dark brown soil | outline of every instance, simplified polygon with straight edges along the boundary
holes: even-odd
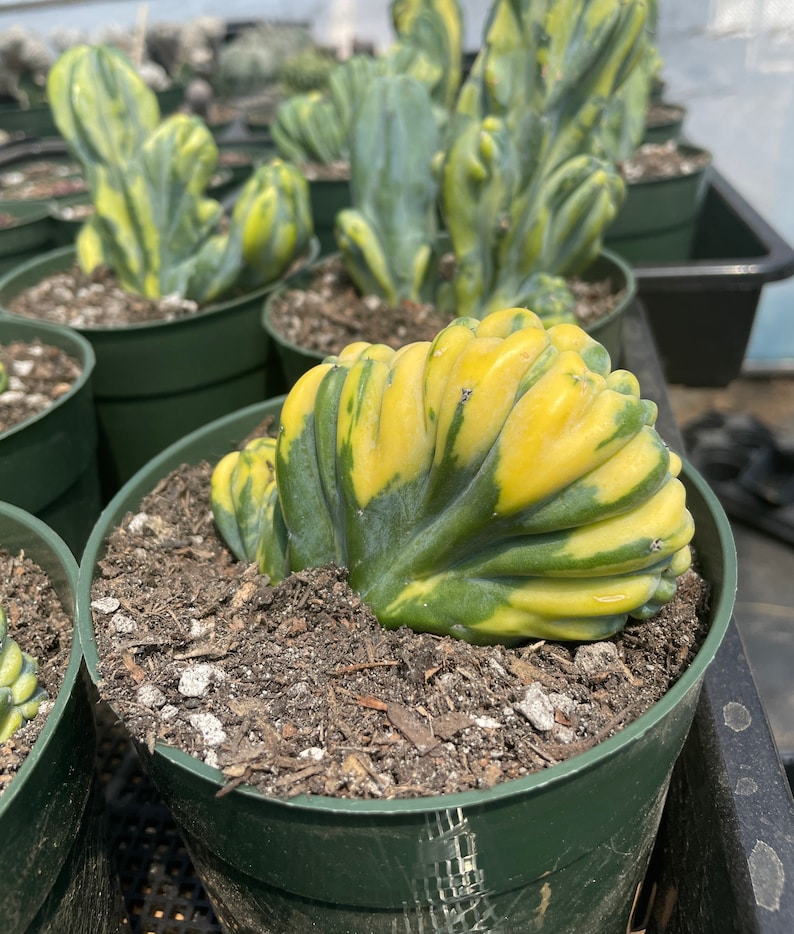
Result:
[[[4,365],[9,378],[9,388],[4,392],[0,392],[0,434],[40,414],[71,389],[81,374],[81,364],[60,348],[43,344],[38,340],[30,342],[15,341],[4,345],[0,343],[0,361]]]
[[[0,746],[0,796],[21,766],[41,732],[62,684],[65,671],[68,665],[72,635],[72,620],[65,612],[44,571],[24,555],[13,557],[4,551],[0,551],[0,602],[7,614],[10,637],[39,662],[39,681],[48,693],[48,699],[43,702],[36,717],[24,725],[8,740]]]
[[[271,320],[274,328],[292,344],[326,355],[337,354],[350,342],[362,340],[398,348],[408,342],[432,339],[455,316],[441,311],[433,305],[404,302],[395,308],[375,296],[359,296],[340,259],[335,256],[313,267],[312,277],[303,288],[291,288],[274,297],[271,303]],[[568,284],[577,299],[576,312],[579,324],[585,326],[608,314],[623,297],[623,292],[614,293],[608,281],[589,283],[573,278]],[[451,275],[451,255],[442,260],[442,275]]]
[[[681,148],[674,139],[660,144],[646,143],[639,147],[631,158],[620,163],[619,170],[628,183],[647,181],[690,175],[711,163],[711,155],[705,151],[694,151]]]
[[[211,466],[204,464],[172,472],[112,534],[92,588],[92,603],[103,677],[101,693],[141,743],[162,741],[222,769],[231,785],[248,782],[271,796],[291,796],[302,792],[343,797],[386,798],[413,797],[487,787],[543,769],[592,747],[636,718],[658,700],[689,664],[704,636],[707,587],[694,571],[682,576],[678,596],[656,619],[632,624],[611,640],[583,645],[535,641],[518,648],[475,647],[454,639],[380,627],[362,600],[347,587],[344,570],[330,567],[296,573],[274,588],[253,566],[235,561],[215,531],[208,495]]]

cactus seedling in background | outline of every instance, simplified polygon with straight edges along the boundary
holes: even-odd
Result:
[[[9,739],[24,722],[32,719],[37,713],[42,700],[46,699],[46,694],[39,685],[37,676],[38,664],[34,658],[22,651],[16,641],[8,635],[7,617],[4,609],[0,606],[0,744]]]
[[[693,524],[678,475],[681,464],[655,431],[656,405],[641,398],[636,377],[623,370],[611,371],[608,353],[579,327],[565,324],[545,329],[537,315],[522,309],[503,309],[481,320],[458,318],[429,342],[417,342],[396,351],[381,345],[355,344],[306,373],[286,396],[277,440],[260,440],[218,462],[212,478],[212,501],[216,523],[232,549],[277,581],[288,571],[332,563],[349,568],[349,580],[386,628],[403,625],[483,643],[535,638],[592,639],[605,637],[621,629],[629,615],[646,619],[674,595],[677,577],[689,566]]]
[[[178,113],[161,122],[157,100],[121,53],[106,47],[78,46],[63,54],[49,72],[48,90],[55,122],[76,157],[82,162],[90,188],[95,211],[77,238],[78,259],[85,272],[105,263],[115,271],[123,287],[152,299],[173,294],[203,303],[223,297],[235,288],[254,288],[276,280],[307,248],[312,232],[308,185],[296,168],[278,161],[260,166],[242,189],[226,230],[221,232],[222,206],[204,194],[217,165],[218,150],[208,129],[200,120]]]

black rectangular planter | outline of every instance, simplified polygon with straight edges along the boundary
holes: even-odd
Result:
[[[744,199],[713,166],[709,172],[708,188],[703,207],[698,218],[692,257],[688,263],[635,264],[639,295],[646,310],[667,381],[692,386],[724,386],[739,375],[764,283],[787,278],[794,273],[794,250]]]
[[[676,765],[647,882],[647,896],[651,901],[645,934],[790,934],[794,929],[794,800],[763,708],[735,621],[731,622],[724,642],[707,672],[693,728]],[[636,305],[628,312],[624,328],[625,365],[639,377],[643,397],[653,399],[659,406],[657,426],[663,438],[679,452],[685,449],[666,391],[665,379],[643,309]]]

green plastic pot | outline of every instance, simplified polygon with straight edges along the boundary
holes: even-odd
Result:
[[[49,105],[45,103],[25,108],[14,102],[0,104],[0,129],[12,134],[22,133],[27,137],[49,137],[59,135],[54,122]]]
[[[76,555],[80,554],[101,509],[101,499],[97,457],[97,432],[93,388],[95,357],[91,344],[81,335],[70,329],[49,323],[0,314],[0,344],[38,339],[44,344],[61,348],[80,362],[82,373],[71,389],[39,415],[0,434],[0,495],[4,501],[12,503],[42,519],[64,539]]]
[[[666,179],[631,182],[627,184],[627,197],[617,216],[606,232],[604,243],[606,247],[620,255],[630,263],[657,262],[684,262],[691,254],[699,215],[708,187],[708,164],[690,174]],[[681,145],[681,149],[694,155],[705,152],[697,147]]]
[[[272,365],[270,343],[260,324],[262,300],[274,284],[205,308],[199,313],[178,320],[153,322],[119,328],[76,328],[91,344],[96,356],[94,392],[99,428],[98,457],[103,495],[108,498],[147,461],[185,433],[223,415],[262,400],[282,389],[279,367]],[[16,268],[0,281],[0,306],[5,308],[16,295],[51,274],[71,267],[75,261],[74,247],[62,247]],[[316,254],[314,243],[308,261]]]
[[[96,736],[88,682],[85,676],[76,632],[64,682],[37,742],[0,800],[0,891],[2,895],[2,929],[10,934],[52,934],[90,930],[99,934],[119,932],[123,909],[117,880],[112,870],[102,810],[102,793],[95,772]],[[77,574],[76,561],[64,542],[49,527],[25,511],[0,502],[0,547],[15,555],[23,552],[47,573],[65,609],[73,615]]]
[[[615,364],[622,358],[622,331],[624,314],[636,298],[637,286],[633,269],[618,255],[605,249],[581,277],[588,281],[610,280],[614,291],[625,290],[625,295],[612,311],[587,329],[588,333],[606,347]],[[300,288],[308,279],[310,268],[291,278],[274,290],[266,297],[262,307],[262,326],[271,339],[280,364],[287,387],[291,387],[303,373],[323,360],[325,355],[317,351],[306,348],[289,341],[275,326],[272,320],[272,302],[288,288]],[[329,258],[321,256],[318,261]]]
[[[53,247],[55,238],[55,230],[47,207],[39,203],[19,203],[5,202],[0,213],[12,215],[17,220],[13,225],[0,227],[0,275],[26,259]]]
[[[671,104],[659,101],[655,103],[670,109],[670,113],[667,118],[654,121],[646,124],[643,142],[647,143],[658,144],[673,140],[680,140],[686,115],[686,109],[683,105]]]
[[[335,222],[337,214],[342,210],[351,206],[350,179],[309,179],[310,200],[315,234],[319,241],[320,247],[320,256],[326,256],[338,250],[334,233]]]
[[[180,751],[159,745],[140,751],[148,772],[171,810],[225,931],[249,934],[272,931],[374,934],[429,931],[497,931],[501,934],[525,934],[529,931],[625,934],[633,899],[648,865],[673,767],[691,724],[703,677],[727,629],[736,589],[736,558],[728,520],[704,480],[687,464],[683,473],[697,527],[695,542],[704,572],[713,585],[709,634],[691,666],[663,699],[622,731],[567,762],[487,790],[410,800],[360,801],[308,795],[285,800],[265,797],[253,789],[239,788],[220,798],[222,774]],[[89,671],[96,680],[98,660],[90,609],[91,583],[108,534],[165,475],[182,463],[213,462],[240,443],[265,416],[279,413],[281,398],[240,411],[193,433],[158,456],[120,491],[98,521],[82,559],[78,589],[78,618]]]

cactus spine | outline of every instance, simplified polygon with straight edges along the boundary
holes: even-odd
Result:
[[[5,610],[0,606],[0,744],[9,739],[24,722],[33,719],[46,695],[39,685],[37,676],[38,664],[34,658],[22,651],[16,641],[8,635],[8,624]]]

